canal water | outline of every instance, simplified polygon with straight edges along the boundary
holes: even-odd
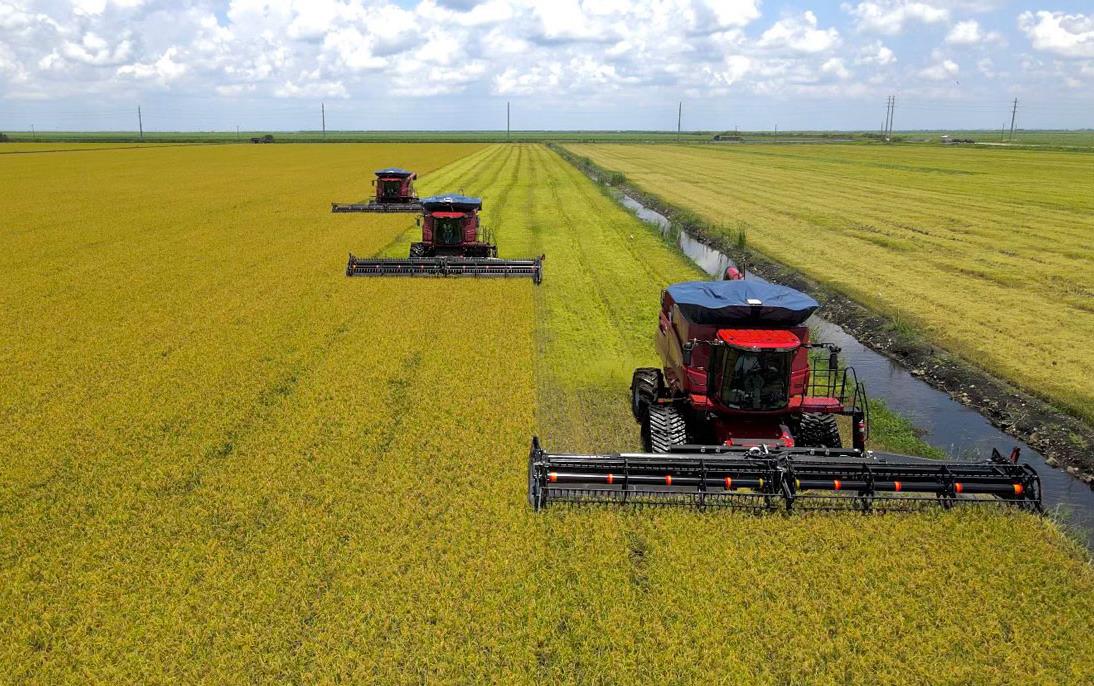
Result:
[[[1023,442],[997,429],[982,415],[912,375],[895,361],[868,348],[841,327],[815,314],[807,323],[813,332],[815,340],[839,345],[842,349],[841,355],[855,370],[870,396],[880,398],[892,410],[905,417],[920,430],[924,441],[943,450],[954,459],[984,459],[995,448],[1005,455],[1015,446],[1021,448],[1022,460],[1032,465],[1040,475],[1045,509],[1055,515],[1089,547],[1094,548],[1094,489],[1063,471],[1049,466],[1042,455]],[[734,262],[723,253],[704,244],[685,232],[674,230],[668,219],[625,194],[618,194],[619,202],[641,219],[657,227],[665,237],[674,238],[681,250],[707,274],[719,279]],[[746,278],[761,280],[757,275],[748,274]]]

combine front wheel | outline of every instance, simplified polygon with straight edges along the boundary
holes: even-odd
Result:
[[[634,371],[631,386],[632,412],[636,421],[642,423],[645,418],[649,408],[660,395],[663,387],[662,371],[655,368],[639,368]]]

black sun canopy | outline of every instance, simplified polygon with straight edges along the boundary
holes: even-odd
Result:
[[[725,281],[698,281],[673,284],[665,290],[687,320],[696,324],[731,327],[754,326],[798,326],[820,306],[814,299],[792,288],[746,279]]]
[[[415,176],[414,172],[405,169],[394,167],[390,167],[374,171],[377,176],[391,176],[405,178]]]
[[[437,195],[424,198],[421,202],[426,211],[465,211],[480,210],[482,206],[482,202],[481,198],[465,196],[458,194],[450,194],[446,195]]]

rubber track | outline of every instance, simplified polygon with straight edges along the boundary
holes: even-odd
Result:
[[[658,453],[668,453],[673,445],[684,445],[687,441],[686,421],[682,413],[671,405],[652,405],[649,411],[649,419],[651,452]]]
[[[802,415],[796,443],[806,447],[820,447],[837,448],[842,447],[836,416],[829,414],[806,413]]]

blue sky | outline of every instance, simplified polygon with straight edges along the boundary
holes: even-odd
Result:
[[[740,0],[553,0],[545,3],[520,0],[234,0],[230,2],[139,0],[0,0],[0,130],[131,130],[140,104],[148,130],[312,130],[320,127],[320,103],[325,103],[329,129],[504,129],[506,101],[511,101],[515,129],[666,129],[675,127],[677,102],[683,101],[685,129],[871,129],[881,127],[887,95],[897,95],[896,128],[997,128],[1009,122],[1010,104],[1017,96],[1020,128],[1094,128],[1094,5],[1088,0],[875,0],[835,2]]]

